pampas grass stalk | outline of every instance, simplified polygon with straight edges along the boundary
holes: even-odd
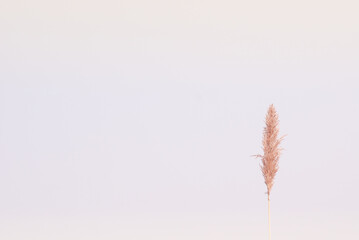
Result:
[[[278,137],[279,129],[279,124],[278,115],[273,105],[274,104],[270,105],[266,116],[265,123],[265,127],[263,133],[262,145],[263,155],[253,155],[261,158],[261,163],[260,167],[264,178],[267,189],[268,211],[269,240],[271,240],[270,210],[270,194],[274,183],[274,179],[277,172],[279,168],[278,164],[282,149],[279,145],[284,137]]]

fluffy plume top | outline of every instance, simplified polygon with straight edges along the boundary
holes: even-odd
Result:
[[[268,199],[273,185],[275,176],[279,168],[278,164],[280,155],[282,150],[279,146],[283,138],[283,137],[278,138],[279,128],[279,122],[277,113],[272,103],[269,108],[266,116],[265,123],[266,125],[263,132],[263,138],[262,143],[263,155],[255,155],[261,158],[261,167],[262,173],[264,177],[267,188]]]

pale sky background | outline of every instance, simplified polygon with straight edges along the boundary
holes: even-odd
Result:
[[[259,1],[209,1],[187,0],[177,1],[159,0],[87,1],[82,0],[40,1],[0,0],[0,239],[9,240],[119,240],[254,240],[267,239],[267,206],[264,181],[259,168],[259,160],[249,155],[261,153],[261,140],[265,114],[272,102],[279,113],[281,134],[287,134],[279,170],[272,193],[272,240],[327,239],[359,239],[359,160],[357,151],[359,146],[359,4],[355,1]]]

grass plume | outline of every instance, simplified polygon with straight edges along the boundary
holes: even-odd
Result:
[[[279,122],[278,115],[272,103],[268,109],[265,121],[265,127],[263,133],[262,145],[263,155],[254,155],[261,158],[261,169],[265,182],[267,188],[268,206],[269,233],[269,239],[271,239],[270,226],[270,195],[274,182],[275,176],[279,168],[279,158],[281,154],[282,148],[280,148],[280,144],[284,137],[278,137],[279,131]]]

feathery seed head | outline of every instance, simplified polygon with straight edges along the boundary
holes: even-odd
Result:
[[[274,183],[274,179],[277,172],[279,168],[278,164],[282,149],[279,146],[283,138],[283,137],[278,138],[279,128],[279,124],[278,115],[272,103],[269,107],[266,117],[265,122],[266,125],[263,132],[262,147],[263,151],[263,155],[256,155],[261,158],[261,168],[267,188],[268,199]]]

